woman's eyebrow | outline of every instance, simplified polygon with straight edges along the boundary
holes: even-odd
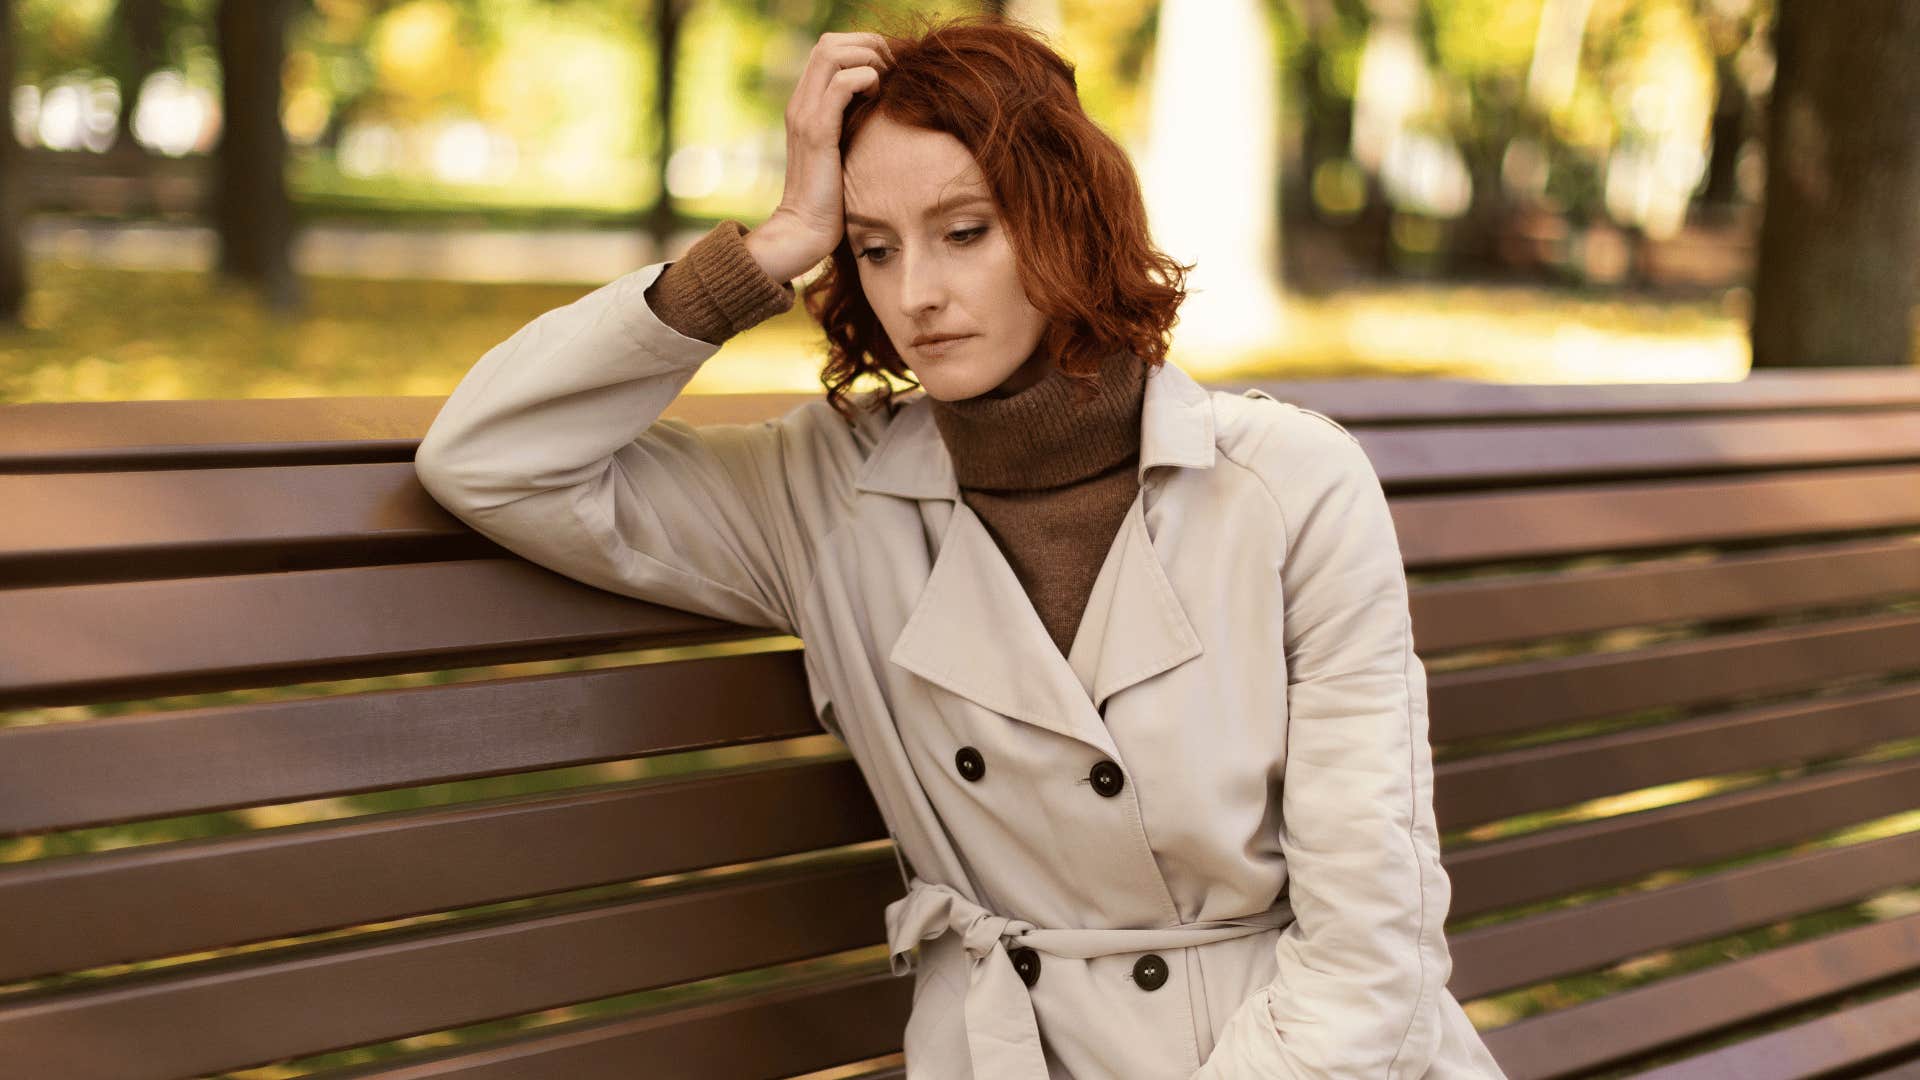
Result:
[[[923,218],[931,218],[946,212],[977,204],[991,204],[991,200],[983,194],[964,194],[948,198],[923,212]],[[843,215],[848,224],[885,228],[889,226],[887,222],[846,211]]]

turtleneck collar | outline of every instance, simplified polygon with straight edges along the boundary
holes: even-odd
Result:
[[[1054,488],[1101,474],[1138,456],[1147,367],[1124,348],[1105,360],[1095,395],[1085,403],[1076,400],[1083,391],[1056,365],[1037,382],[1006,397],[979,396],[953,401],[927,399],[937,428],[948,449],[960,488],[1004,491]]]

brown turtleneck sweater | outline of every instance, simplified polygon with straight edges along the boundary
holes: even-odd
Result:
[[[1137,467],[1147,367],[1122,350],[1107,361],[1094,398],[1079,404],[1073,381],[1056,366],[1034,384],[1005,397],[980,396],[951,402],[928,397],[938,431],[947,445],[963,500],[982,520],[1008,560],[1048,632],[1063,656],[1070,650],[1087,599],[1115,535],[1138,491]],[[716,344],[792,306],[797,298],[791,284],[771,280],[745,247],[746,226],[731,220],[721,222],[664,271],[645,293],[652,312],[678,332]]]

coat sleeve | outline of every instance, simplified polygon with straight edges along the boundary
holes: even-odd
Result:
[[[1281,576],[1288,688],[1288,728],[1278,843],[1286,859],[1289,894],[1296,918],[1277,938],[1277,975],[1234,1010],[1196,1080],[1410,1080],[1423,1076],[1440,1043],[1451,960],[1443,928],[1452,893],[1441,863],[1434,812],[1424,666],[1414,652],[1404,565],[1382,485],[1358,441],[1334,420],[1285,404],[1285,451],[1265,454],[1263,476],[1281,509],[1288,535]]]
[[[480,533],[528,560],[601,589],[743,624],[797,633],[797,593],[811,581],[813,545],[836,483],[830,451],[838,415],[813,401],[776,420],[695,427],[660,416],[719,345],[680,334],[649,309],[644,293],[669,264],[662,262],[633,271],[573,302],[543,314],[483,355],[451,393],[416,451],[415,473],[434,500]]]

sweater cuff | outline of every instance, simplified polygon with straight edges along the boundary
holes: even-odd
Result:
[[[660,320],[686,336],[717,345],[766,319],[789,310],[797,300],[792,284],[777,282],[761,268],[744,243],[747,227],[732,219],[722,221],[692,245],[680,259],[669,264],[646,294],[646,300]]]

